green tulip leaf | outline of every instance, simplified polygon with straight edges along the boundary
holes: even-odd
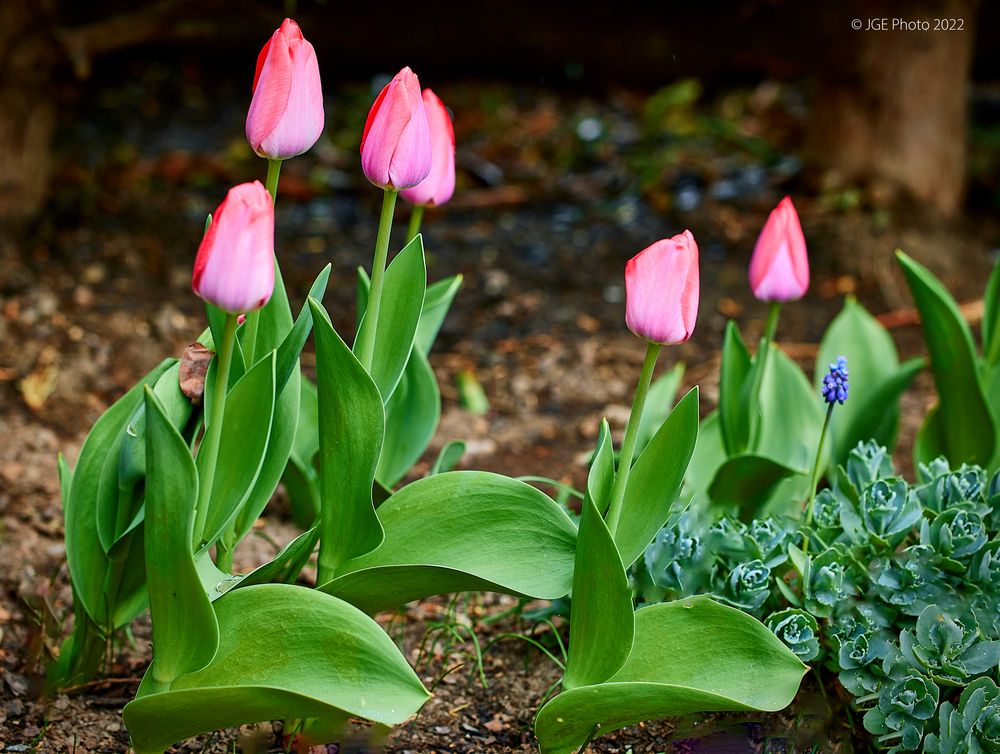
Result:
[[[606,419],[602,419],[599,432],[596,449],[592,458],[587,481],[587,493],[603,517],[609,509],[616,473],[615,466],[615,453],[609,425]]]
[[[824,333],[817,357],[813,380],[815,393],[820,394],[823,379],[828,372],[828,366],[842,356],[847,359],[850,375],[851,397],[845,404],[837,407],[830,419],[831,464],[844,464],[850,451],[860,442],[873,438],[890,449],[894,447],[899,418],[898,399],[922,364],[919,360],[910,362],[901,371],[895,346],[889,332],[853,297],[847,297],[843,308]]]
[[[331,265],[327,264],[321,271],[313,283],[308,294],[307,301],[303,306],[291,329],[282,341],[277,350],[276,375],[276,392],[281,393],[293,370],[298,370],[300,355],[312,328],[312,319],[311,310],[308,304],[309,297],[321,302],[326,291],[331,271]]]
[[[598,510],[588,494],[584,499],[578,535],[573,576],[568,658],[563,680],[563,688],[568,689],[600,683],[611,677],[626,662],[633,643],[634,624],[631,591],[623,563],[613,538]]]
[[[314,460],[319,451],[318,402],[316,385],[303,376],[300,383],[300,406],[298,423],[288,463],[281,479],[287,492],[293,521],[302,529],[310,528],[319,514],[319,486],[318,473],[314,465]]]
[[[198,495],[198,475],[188,446],[166,416],[153,391],[147,387],[145,392],[147,459],[145,542],[146,573],[153,629],[154,655],[149,671],[151,682],[156,688],[164,688],[183,675],[203,668],[214,658],[219,641],[219,627],[196,568],[191,545],[195,506]]]
[[[462,471],[435,475],[413,482],[395,493],[377,509],[386,536],[379,548],[345,563],[338,577],[317,587],[371,614],[431,595],[457,591],[488,590],[541,599],[555,599],[570,592],[577,529],[563,509],[545,494],[527,484],[506,477],[484,472]]]
[[[456,294],[463,280],[463,276],[459,274],[435,282],[427,287],[425,298],[415,338],[415,345],[425,354],[429,353],[436,339],[444,320]]]
[[[405,368],[414,340],[424,301],[426,285],[426,271],[422,241],[419,235],[404,247],[386,269],[376,335],[375,349],[370,372],[385,404],[389,401]],[[361,330],[368,328],[370,323],[361,321]],[[363,341],[360,334],[356,343]]]
[[[646,607],[635,613],[635,641],[626,663],[605,683],[578,687],[563,692],[542,707],[534,723],[542,754],[568,754],[575,751],[598,732],[607,733],[643,721],[710,711],[777,711],[788,705],[796,694],[806,666],[759,621],[737,609],[723,606],[703,596]]]
[[[215,472],[202,542],[197,544],[199,550],[209,548],[234,520],[251,495],[268,451],[275,404],[275,355],[272,350],[270,358],[259,360],[230,391],[226,400]],[[204,475],[204,458],[200,452],[197,461],[200,478]]]
[[[465,452],[466,448],[465,442],[460,440],[455,440],[447,443],[440,451],[428,475],[432,476],[451,471],[457,466]]]
[[[637,430],[636,453],[641,453],[665,420],[674,404],[675,398],[685,371],[685,365],[679,362],[658,378],[651,384]]]
[[[709,495],[714,504],[739,507],[742,518],[747,519],[754,517],[767,505],[779,483],[783,480],[802,473],[769,458],[752,454],[742,454],[728,458],[718,469],[709,487]]]
[[[319,538],[319,526],[314,526],[296,537],[290,542],[269,562],[257,568],[241,579],[235,588],[243,588],[255,585],[277,582],[284,583],[292,583],[298,576],[314,550]]]
[[[982,346],[984,362],[990,367],[994,367],[1000,364],[1000,265],[995,265],[989,278],[984,296],[984,310],[982,324]]]
[[[415,714],[430,696],[389,637],[372,619],[340,600],[306,588],[286,585],[260,585],[232,591],[214,603],[222,635],[215,659],[201,670],[177,678],[168,690],[150,694],[145,678],[136,699],[124,707],[123,716],[137,754],[159,754],[177,741],[203,732],[276,719],[343,720],[345,716],[356,716],[386,725],[398,724]]]
[[[108,409],[95,423],[82,446],[69,488],[64,500],[65,545],[69,571],[79,602],[96,624],[105,625],[112,608],[106,604],[103,587],[109,560],[100,538],[100,530],[113,530],[115,521],[99,521],[99,515],[111,516],[116,509],[114,502],[99,502],[100,477],[108,458],[108,451],[126,431],[130,419],[143,401],[144,385],[151,385],[177,361],[169,358],[161,363]],[[117,496],[117,487],[106,486],[102,493]]]
[[[760,433],[753,454],[767,457],[780,464],[804,473],[809,473],[814,465],[817,444],[825,418],[825,405],[820,394],[816,392],[800,368],[779,348],[772,345],[760,391]]]
[[[372,490],[383,438],[385,421],[382,399],[375,383],[334,329],[325,310],[318,302],[310,301],[313,311],[316,346],[320,449],[321,541],[319,566],[321,573],[331,577],[338,574],[345,561],[376,549],[383,542],[383,531],[373,505]]]
[[[681,484],[695,448],[698,435],[699,392],[696,386],[681,399],[635,462],[628,480],[620,519],[614,539],[626,569],[640,556],[669,517],[680,496]]]
[[[396,485],[424,453],[435,433],[440,417],[440,395],[435,375],[424,352],[414,345],[401,380],[386,405],[386,430],[376,475],[380,482],[389,487]]]
[[[728,454],[735,454],[746,450],[749,443],[750,427],[750,413],[749,396],[745,393],[749,390],[753,362],[748,348],[745,343],[735,322],[729,319],[724,336],[720,374],[719,397],[719,418],[723,441]]]
[[[723,442],[720,417],[718,411],[712,411],[701,423],[693,455],[687,471],[685,482],[688,496],[706,496],[708,490],[718,470],[728,458]]]
[[[996,422],[987,403],[979,379],[977,357],[970,331],[954,300],[944,286],[924,267],[898,250],[897,256],[919,312],[939,400],[939,409],[934,416],[935,426],[921,432],[935,437],[953,468],[965,463],[990,464],[996,448]],[[917,455],[917,462],[929,462],[932,458]]]

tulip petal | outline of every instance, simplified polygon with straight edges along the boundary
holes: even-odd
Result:
[[[700,294],[698,265],[699,261],[698,248],[690,231],[655,243],[631,259],[626,266],[626,323],[634,333],[651,341],[664,344],[674,344],[686,341],[692,334],[696,320]]]
[[[449,201],[453,194],[455,185],[455,140],[452,120],[445,106],[433,91],[425,88],[422,97],[427,116],[431,142],[432,160],[431,170],[427,177],[417,185],[402,191],[401,195],[409,202],[420,205],[439,206]]]
[[[213,214],[213,219],[199,247],[194,267],[192,288],[198,296],[224,310],[235,314],[255,310],[267,303],[273,291],[274,283],[274,224],[273,205],[270,195],[259,181],[234,186]]]
[[[254,91],[246,123],[246,135],[251,146],[258,155],[272,159],[286,159],[307,151],[319,139],[324,123],[323,99],[318,65],[312,45],[304,39],[298,25],[290,19],[286,19],[259,54],[254,83]]]
[[[798,215],[790,198],[786,196],[770,214],[756,242],[749,267],[750,284],[756,298],[763,301],[780,302],[796,300],[802,297],[808,289],[809,275],[807,248]]]
[[[409,68],[404,68],[382,91],[372,107],[366,123],[361,146],[362,167],[367,178],[374,184],[384,188],[404,189],[413,186],[425,179],[431,168],[431,149],[429,129],[417,78]]]

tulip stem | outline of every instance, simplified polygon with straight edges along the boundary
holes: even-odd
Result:
[[[276,203],[277,190],[282,161],[281,159],[269,159],[265,183],[265,187],[272,197],[272,203]]]
[[[754,370],[750,398],[751,422],[750,432],[751,448],[756,448],[760,425],[760,418],[761,414],[759,397],[770,350],[776,333],[781,307],[781,302],[770,302],[766,327],[757,352],[757,364]]]
[[[201,546],[213,485],[222,430],[227,392],[237,324],[237,315],[226,312],[223,341],[217,351],[218,367],[215,376],[213,399],[210,412],[199,452],[200,482],[195,513],[194,534],[194,545],[195,549]]]
[[[608,529],[614,539],[621,516],[624,499],[638,436],[638,430],[661,345],[647,340],[647,349],[639,381],[636,390],[622,445],[607,518]]]
[[[356,345],[356,352],[363,366],[370,372],[374,355],[380,307],[394,208],[398,192],[393,189],[385,189],[377,237],[368,299],[364,323],[359,332],[359,341]]]
[[[246,330],[242,345],[248,371],[255,364],[257,338],[260,310],[257,309],[246,314]],[[269,159],[265,183],[265,187],[272,197],[272,203],[276,203],[277,190],[282,160],[278,159]]]
[[[411,215],[407,233],[406,244],[414,239],[420,231],[422,220],[426,206],[422,204],[414,205]]]

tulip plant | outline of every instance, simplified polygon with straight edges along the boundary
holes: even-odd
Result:
[[[896,254],[919,312],[938,396],[938,404],[928,414],[918,434],[914,454],[916,463],[928,463],[941,454],[953,465],[968,463],[981,465],[992,471],[1000,467],[1000,331],[1000,267],[995,267],[986,286],[982,327],[982,354],[978,354],[971,332],[954,299],[947,290],[926,268],[900,251]]]
[[[848,452],[857,442],[874,438],[893,448],[898,424],[898,399],[926,362],[918,358],[900,364],[890,334],[852,297],[821,339],[813,383],[819,387],[826,376],[826,366],[843,355],[866,388],[864,395],[827,417],[815,400],[809,378],[774,344],[781,304],[801,298],[808,288],[809,274],[806,246],[799,218],[791,200],[786,197],[771,213],[755,245],[748,273],[754,296],[770,305],[767,325],[756,354],[752,355],[733,320],[727,324],[722,352],[718,410],[706,417],[687,481],[688,495],[730,509],[739,509],[742,517],[801,509],[815,483],[810,478],[815,465],[822,473],[845,461]],[[816,442],[828,421],[832,440],[816,464]]]
[[[594,737],[640,721],[701,711],[782,709],[793,699],[806,668],[765,626],[741,611],[702,597],[661,604],[635,612],[627,572],[666,521],[677,514],[676,500],[698,436],[698,393],[695,387],[678,404],[633,460],[648,391],[660,346],[685,342],[694,329],[699,297],[698,248],[690,231],[659,242],[634,257],[626,267],[626,320],[631,331],[646,340],[647,352],[617,464],[606,420],[602,426],[584,496],[573,574],[569,651],[560,694],[540,708],[534,727],[543,753],[581,752]]]

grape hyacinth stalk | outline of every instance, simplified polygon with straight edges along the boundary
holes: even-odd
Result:
[[[832,414],[835,405],[846,403],[849,388],[847,362],[846,357],[840,356],[835,363],[830,364],[828,372],[824,377],[821,393],[828,406],[820,438],[810,484],[810,495],[806,502],[807,509],[806,520],[807,525],[811,524],[812,514],[812,508],[811,501],[814,500],[822,463],[822,453]]]

